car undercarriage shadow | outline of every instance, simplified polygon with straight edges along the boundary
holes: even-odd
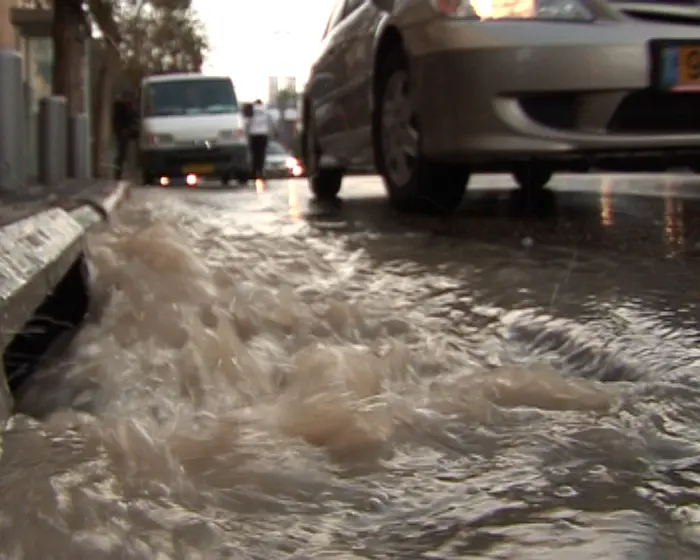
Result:
[[[596,191],[582,192],[552,189],[546,189],[535,194],[515,189],[470,189],[460,209],[453,214],[444,216],[399,213],[391,208],[383,196],[341,198],[328,202],[311,200],[303,218],[320,233],[327,230],[381,234],[414,234],[421,233],[473,242],[515,246],[532,243],[554,247],[596,251],[601,250],[667,258],[671,256],[693,257],[700,252],[700,199],[675,196],[645,196],[636,194]]]

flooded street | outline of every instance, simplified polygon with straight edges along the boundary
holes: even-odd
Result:
[[[113,230],[92,237],[89,248],[95,298],[91,318],[63,360],[46,367],[24,390],[4,443],[0,474],[0,558],[15,559],[473,559],[628,559],[689,560],[700,557],[700,339],[697,306],[700,299],[700,185],[695,178],[556,178],[539,212],[529,212],[504,177],[477,178],[463,210],[451,219],[398,216],[388,209],[377,177],[348,178],[341,203],[327,208],[310,202],[304,181],[273,181],[264,189],[135,189]]]

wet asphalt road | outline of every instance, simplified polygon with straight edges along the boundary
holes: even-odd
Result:
[[[639,338],[644,347],[654,345],[653,353],[665,356],[664,348],[641,333],[645,317],[664,324],[657,329],[686,329],[694,352],[676,358],[662,370],[682,363],[695,365],[699,355],[692,344],[698,340],[700,289],[700,178],[690,174],[612,175],[556,175],[546,191],[534,199],[524,197],[508,175],[484,175],[473,177],[461,209],[449,218],[398,214],[388,206],[379,176],[346,177],[337,203],[314,202],[304,180],[269,181],[264,188],[249,188],[180,190],[176,193],[192,203],[232,213],[238,226],[268,223],[275,232],[302,227],[312,239],[340,239],[348,251],[362,251],[380,271],[397,263],[413,263],[416,275],[447,275],[462,278],[475,303],[506,312],[548,311],[556,320],[569,321],[579,329],[595,323],[588,338],[613,337],[599,342],[570,341],[571,332],[554,334],[549,327],[544,337],[535,326],[525,338],[532,338],[544,348],[581,344],[577,359],[585,361],[589,346],[615,346],[613,364],[601,369],[597,360],[591,372],[576,372],[607,380],[643,375],[633,371],[640,354],[650,359],[646,367],[667,358],[646,356],[644,348],[625,347],[619,336]],[[628,326],[638,323],[640,333],[625,332]],[[617,356],[619,346],[633,364]]]
[[[700,256],[700,178],[690,174],[666,175],[621,174],[617,175],[558,175],[544,193],[528,199],[519,192],[508,175],[482,175],[472,178],[466,199],[459,211],[447,218],[398,214],[390,209],[385,200],[381,179],[375,176],[354,176],[345,179],[339,200],[335,203],[318,203],[311,198],[305,180],[274,180],[257,189],[235,186],[229,189],[204,185],[194,189],[170,189],[170,194],[233,212],[246,221],[241,214],[249,210],[253,221],[263,212],[280,216],[286,214],[292,222],[303,221],[316,231],[366,231],[371,239],[382,234],[396,235],[401,233],[429,235],[430,239],[460,246],[471,243],[486,243],[527,249],[535,246],[583,252],[607,251],[643,260],[649,259],[678,260],[691,267],[694,255]],[[410,256],[411,247],[409,242],[405,255]],[[367,250],[374,251],[371,243]]]
[[[689,176],[555,177],[552,189],[535,201],[523,200],[506,176],[476,177],[462,210],[448,218],[398,215],[388,208],[377,177],[347,178],[338,203],[315,204],[302,180],[271,181],[263,188],[137,188],[112,231],[94,235],[88,245],[96,301],[91,318],[65,357],[47,366],[19,398],[19,414],[6,436],[0,470],[0,558],[82,558],[407,559],[618,559],[689,560],[700,557],[700,329],[698,323],[700,243],[700,180]]]

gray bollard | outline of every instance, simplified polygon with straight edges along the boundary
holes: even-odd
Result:
[[[38,148],[37,139],[37,116],[36,111],[33,111],[34,101],[34,91],[29,82],[25,81],[23,91],[24,89],[25,114],[24,112],[25,124],[26,146],[25,158],[26,172],[26,177],[36,180],[37,176],[37,160],[38,156],[37,152]]]
[[[39,147],[38,173],[40,182],[51,186],[59,184],[67,179],[67,162],[68,158],[67,141],[67,107],[66,98],[59,96],[49,96],[41,99],[39,105],[38,141]]]
[[[89,149],[89,120],[87,114],[80,114],[69,119],[69,151],[68,172],[70,177],[80,180],[88,180],[90,172]]]
[[[23,186],[26,178],[26,166],[24,161],[26,136],[25,136],[22,67],[22,60],[20,55],[17,51],[2,49],[0,55],[0,190],[14,190]]]

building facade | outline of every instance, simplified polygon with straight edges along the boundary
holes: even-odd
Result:
[[[22,60],[22,72],[27,112],[26,116],[27,122],[27,172],[30,177],[37,175],[37,124],[39,100],[43,97],[51,94],[53,59],[53,44],[51,32],[52,12],[52,0],[0,0],[0,48],[18,51]]]
[[[23,60],[23,76],[27,84],[34,94],[34,102],[40,97],[50,94],[52,80],[51,71],[53,63],[53,46],[51,34],[51,23],[52,13],[50,0],[11,0],[0,2],[0,48],[19,50]]]

